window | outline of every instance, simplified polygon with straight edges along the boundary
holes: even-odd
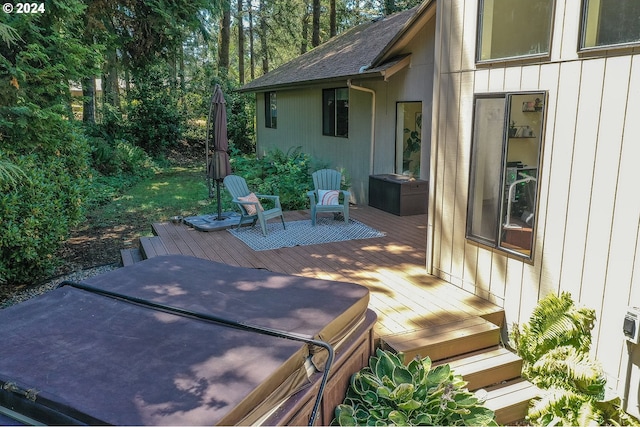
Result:
[[[323,135],[342,137],[348,137],[349,102],[349,88],[339,88],[337,89],[323,89]]]
[[[467,238],[497,248],[526,257],[531,257],[535,232],[539,167],[542,142],[545,93],[531,93],[505,94],[477,97],[475,103],[467,220]]]
[[[422,102],[398,102],[396,110],[396,162],[395,173],[410,176],[416,178],[420,177],[421,140],[422,120]]]
[[[616,45],[622,45],[640,42],[640,1],[636,0],[584,0],[581,46],[582,49]]]
[[[277,109],[276,92],[265,92],[265,127],[270,128],[277,128]]]
[[[553,9],[553,0],[480,0],[479,5],[477,61],[485,61],[532,56],[543,56],[549,54]]]

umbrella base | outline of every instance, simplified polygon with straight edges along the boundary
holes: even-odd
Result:
[[[183,218],[183,222],[188,225],[199,231],[214,231],[223,230],[228,228],[238,226],[240,219],[240,215],[235,212],[223,212],[219,217],[218,214],[212,214],[188,217]]]

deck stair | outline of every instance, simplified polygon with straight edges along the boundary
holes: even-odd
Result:
[[[501,425],[514,424],[524,419],[531,399],[539,395],[539,390],[532,384],[521,378],[522,360],[515,354],[501,344],[500,327],[480,317],[419,330],[381,337],[380,341],[382,348],[404,354],[407,363],[415,357],[429,356],[433,362],[434,366],[448,363],[454,372],[463,376],[470,391],[486,390],[485,406],[495,411],[497,423]]]
[[[123,266],[127,266],[146,259],[162,255],[166,255],[169,253],[161,238],[157,236],[153,236],[149,237],[141,237],[139,248],[121,249],[121,258]]]

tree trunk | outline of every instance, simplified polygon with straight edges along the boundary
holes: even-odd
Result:
[[[311,5],[307,2],[305,4],[305,12],[302,18],[301,25],[301,39],[300,54],[307,53],[308,47],[309,24],[311,13],[310,14]]]
[[[320,0],[313,0],[313,5],[312,34],[312,47],[316,47],[320,45],[320,17],[321,9]]]
[[[111,106],[115,108],[115,111],[120,112],[120,105],[119,86],[117,66],[117,53],[115,48],[107,50],[105,70],[102,81],[103,91],[103,103]]]
[[[243,0],[237,0],[237,12],[238,34],[238,66],[239,84],[244,86],[245,78],[244,80],[245,70],[245,38],[243,22]]]
[[[336,0],[330,0],[330,37],[333,38],[337,33],[336,6]]]
[[[253,18],[252,3],[248,2],[249,29],[249,47],[250,69],[250,76],[251,80],[255,80],[255,58],[254,41]]]
[[[91,78],[84,78],[82,81],[83,109],[83,115],[82,119],[84,123],[95,124],[95,80],[92,76]]]
[[[268,49],[267,36],[268,28],[266,20],[266,13],[264,9],[265,5],[264,6],[265,1],[261,0],[259,8],[259,23],[260,29],[259,34],[261,46],[262,68],[263,75],[269,72],[269,68]]]
[[[225,8],[223,12],[220,29],[220,42],[218,54],[219,54],[218,63],[218,70],[221,75],[227,75],[229,68],[230,33],[230,23],[231,19],[230,4],[225,1]]]

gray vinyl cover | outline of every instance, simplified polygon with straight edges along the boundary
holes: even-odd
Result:
[[[304,343],[268,336],[155,310],[71,287],[65,286],[35,298],[0,311],[0,404],[51,424],[179,425],[252,424],[284,399],[309,383],[304,363],[312,350]],[[154,258],[86,280],[85,284],[101,289],[254,326],[261,326],[317,338],[335,344],[350,332],[365,315],[369,298],[369,290],[361,285],[280,274],[262,270],[236,267],[186,256],[172,255]],[[313,356],[317,369],[323,368],[324,351]]]

